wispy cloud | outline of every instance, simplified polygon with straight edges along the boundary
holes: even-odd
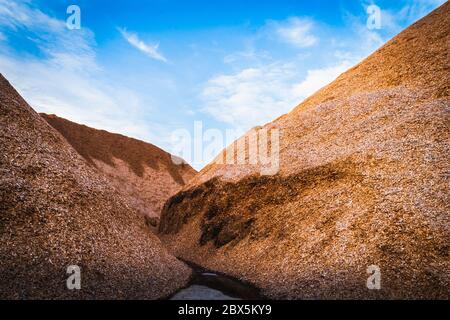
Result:
[[[258,124],[263,124],[291,110],[303,100],[333,80],[353,64],[348,61],[342,61],[337,64],[327,67],[309,70],[303,80],[298,75],[299,66],[294,63],[273,63],[257,68],[250,68],[244,69],[234,74],[217,76],[208,81],[202,92],[202,97],[204,104],[203,111],[209,114],[218,120],[233,126],[236,130],[245,131]]]
[[[339,75],[361,59],[359,52],[350,48],[345,52],[339,52],[340,46],[331,44],[332,37],[323,38],[323,49],[315,46],[319,41],[317,35],[321,30],[311,18],[292,17],[285,20],[267,22],[257,34],[255,42],[262,39],[265,44],[281,41],[297,49],[298,53],[288,58],[274,58],[266,51],[267,45],[262,50],[258,50],[254,47],[226,55],[224,62],[230,64],[233,71],[216,75],[205,83],[201,92],[202,111],[208,114],[218,121],[225,123],[240,131],[246,131],[254,126],[269,122],[281,115],[290,111],[302,101],[321,88],[331,82]],[[316,62],[312,57],[316,54],[324,55],[325,51],[327,57],[333,56],[333,61]],[[242,67],[240,62],[245,59],[248,63]]]
[[[312,20],[306,18],[292,17],[284,21],[268,21],[268,27],[273,30],[276,36],[278,36],[280,40],[287,43],[300,48],[305,48],[313,46],[319,42],[319,39],[313,34],[313,30],[314,24]]]
[[[326,85],[330,83],[334,80],[341,74],[352,66],[352,62],[346,60],[342,60],[339,64],[328,67],[317,69],[308,70],[306,78],[298,84],[294,85],[292,93],[294,97],[304,98],[308,97]]]
[[[92,70],[96,68],[94,48],[96,44],[94,35],[88,28],[84,28],[76,32],[72,32],[67,29],[65,21],[59,20],[48,15],[33,6],[31,1],[27,1],[17,2],[5,0],[0,0],[0,31],[7,33],[4,31],[10,32],[14,35],[21,37],[38,48],[43,55],[49,60],[71,69],[81,68],[88,68]]]
[[[293,101],[289,93],[290,89],[290,83],[293,79],[294,75],[292,66],[275,63],[261,68],[249,68],[243,69],[233,74],[217,76],[209,80],[202,92],[202,99],[204,103],[203,111],[209,114],[218,120],[222,122],[230,124],[240,130],[245,130],[254,125],[263,123],[273,118],[274,114],[278,112],[287,112],[293,105]]]
[[[122,28],[118,28],[119,31],[129,44],[144,53],[151,58],[157,60],[164,62],[168,62],[168,61],[160,51],[159,53],[159,43],[153,45],[151,44],[146,43],[140,39],[138,35],[137,34],[132,32],[128,32],[127,30]]]
[[[224,58],[224,63],[232,65],[238,62],[245,62],[245,63],[263,60],[270,60],[271,58],[270,53],[266,51],[256,51],[254,47],[249,47],[244,50],[231,53],[232,54],[227,54]]]
[[[12,83],[32,106],[39,112],[53,113],[77,122],[153,142],[159,142],[150,129],[155,125],[142,120],[142,101],[140,95],[122,84],[110,81],[108,75],[97,61],[95,35],[87,27],[77,31],[67,29],[65,21],[49,16],[32,5],[31,1],[17,2],[0,0],[0,32],[5,32],[9,37],[0,43],[0,70]],[[9,38],[19,39],[38,49],[38,54],[23,53],[16,51]]]
[[[406,20],[407,22],[411,23],[427,15],[430,11],[443,4],[448,0],[406,0],[406,4],[398,15],[396,16],[400,19]]]

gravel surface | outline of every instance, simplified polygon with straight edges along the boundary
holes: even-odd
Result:
[[[167,202],[163,210],[160,230],[163,240],[176,255],[209,269],[219,271],[249,281],[262,289],[264,295],[279,299],[310,299],[314,298],[411,299],[450,298],[449,238],[450,234],[450,202],[448,189],[450,133],[449,65],[450,23],[450,6],[448,2],[441,7],[397,36],[364,61],[343,74],[335,81],[315,94],[288,114],[262,127],[280,130],[280,172],[273,176],[259,176],[261,165],[227,165],[212,163],[193,179],[182,191]],[[367,289],[368,266],[377,265],[381,272],[381,290]],[[218,159],[232,152],[228,148]]]
[[[4,77],[0,76],[0,273],[0,299],[156,299],[168,296],[188,283],[192,270],[167,252],[157,237],[148,229],[143,219],[124,196],[118,193],[107,179],[102,176],[93,168],[69,145],[65,139],[25,102]],[[67,266],[78,265],[81,269],[81,290],[68,290],[66,286]]]

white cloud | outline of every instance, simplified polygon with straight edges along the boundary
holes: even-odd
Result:
[[[32,6],[31,2],[15,2],[0,0],[0,31],[7,31],[10,37],[21,37],[37,47],[40,53],[38,57],[28,54],[20,54],[6,41],[0,43],[0,69],[2,73],[19,91],[35,110],[40,112],[53,113],[68,119],[94,127],[99,128],[158,143],[158,138],[151,134],[154,124],[147,123],[142,120],[141,99],[133,90],[116,83],[112,83],[103,69],[97,64],[95,49],[96,45],[94,35],[89,29],[73,30],[67,29],[64,21],[53,18]]]
[[[217,120],[232,126],[235,130],[246,131],[255,126],[266,123],[290,111],[302,101],[333,80],[362,58],[358,50],[353,50],[360,45],[353,45],[345,51],[334,48],[335,55],[325,55],[333,58],[334,62],[323,64],[316,64],[305,71],[305,61],[311,61],[310,56],[318,53],[321,57],[331,47],[317,48],[311,48],[306,53],[303,49],[295,57],[288,60],[275,60],[264,51],[258,51],[252,47],[244,51],[239,51],[225,56],[225,62],[231,65],[235,71],[231,73],[216,75],[205,84],[201,93],[202,110]],[[283,41],[301,49],[315,45],[320,40],[312,33],[314,28],[318,30],[311,19],[294,17],[281,21],[269,21],[259,33],[266,42],[268,38],[277,41]],[[370,38],[368,42],[377,42],[381,40],[374,34],[369,34],[376,38]],[[330,46],[330,39],[324,39],[324,45]],[[244,59],[254,63],[239,64]]]
[[[234,74],[217,76],[208,81],[202,92],[202,97],[204,104],[203,110],[218,120],[231,125],[238,130],[245,131],[255,126],[266,123],[291,110],[311,94],[332,81],[341,73],[353,64],[347,61],[343,61],[336,65],[308,71],[306,77],[302,80],[298,78],[297,74],[299,67],[294,63],[273,63],[260,67],[243,69]]]
[[[293,91],[293,95],[301,97],[307,97],[313,94],[317,91],[337,78],[341,74],[347,70],[352,66],[352,63],[348,61],[342,61],[340,64],[333,66],[320,69],[309,70],[305,79],[300,83],[294,86]]]
[[[314,24],[312,20],[304,18],[293,17],[283,21],[269,21],[268,27],[274,31],[281,41],[288,43],[292,45],[300,48],[304,48],[313,46],[318,43],[319,39],[311,33],[314,26]]]
[[[224,63],[232,65],[239,62],[245,62],[245,63],[263,60],[270,60],[271,58],[270,54],[266,51],[256,51],[254,47],[250,47],[245,50],[241,51],[239,51],[229,54],[224,57]]]
[[[429,13],[434,9],[438,7],[446,2],[446,0],[406,0],[406,4],[398,15],[399,18],[405,20],[410,23],[411,23],[423,17]]]
[[[141,40],[137,34],[131,32],[127,32],[126,29],[118,28],[120,29],[118,29],[121,34],[127,41],[130,44],[134,47],[141,51],[151,58],[157,60],[165,62],[169,62],[167,60],[162,53],[159,52],[159,43],[154,45],[148,44]]]

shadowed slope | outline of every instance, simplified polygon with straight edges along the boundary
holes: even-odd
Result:
[[[81,125],[53,115],[40,114],[46,121],[64,136],[71,145],[87,162],[95,167],[115,186],[118,191],[128,198],[131,205],[143,215],[151,217],[159,217],[164,202],[178,191],[197,173],[190,165],[184,163],[179,165],[175,165],[170,154],[151,144],[134,139]]]

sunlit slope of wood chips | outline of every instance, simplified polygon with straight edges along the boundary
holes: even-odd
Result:
[[[166,203],[160,228],[164,240],[175,253],[198,264],[243,278],[262,288],[265,294],[274,298],[407,298],[411,299],[434,298],[450,299],[449,274],[450,199],[448,190],[450,126],[449,85],[450,5],[446,3],[396,37],[368,58],[308,99],[288,114],[262,128],[280,130],[280,170],[276,176],[260,176],[258,166],[210,164],[181,192]],[[366,285],[369,275],[366,270],[373,265],[379,266],[381,273],[381,290],[369,290]]]

